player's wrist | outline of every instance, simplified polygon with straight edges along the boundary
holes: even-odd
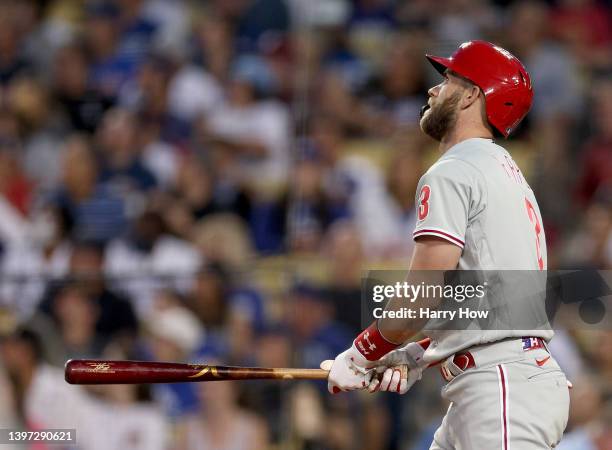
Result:
[[[361,356],[368,361],[375,361],[380,359],[390,352],[398,348],[398,344],[389,341],[383,336],[378,328],[377,322],[373,322],[370,326],[360,333],[354,341],[354,346]]]

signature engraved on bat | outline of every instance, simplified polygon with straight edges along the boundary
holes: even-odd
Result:
[[[104,362],[100,363],[89,363],[90,368],[89,370],[90,372],[99,373],[115,373],[115,371],[111,369],[111,364]]]
[[[218,373],[217,368],[214,366],[207,366],[193,365],[192,367],[197,370],[201,367],[203,367],[199,372],[193,375],[190,375],[189,378],[197,378],[202,376],[210,372],[212,376],[217,377],[221,377]]]

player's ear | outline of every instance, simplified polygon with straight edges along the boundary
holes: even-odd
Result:
[[[479,87],[473,84],[470,84],[464,88],[464,90],[461,102],[461,109],[467,109],[475,103],[479,101],[482,92]]]

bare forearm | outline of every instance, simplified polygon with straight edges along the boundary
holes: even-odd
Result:
[[[408,285],[425,288],[440,286],[440,290],[430,289],[428,293],[421,290],[419,294],[408,300],[404,297],[395,297],[388,302],[385,311],[400,311],[409,304],[410,310],[417,311],[424,309],[436,310],[440,305],[441,299],[436,293],[441,291],[444,286],[444,271],[456,269],[461,253],[460,248],[436,238],[423,238],[416,244],[408,275],[405,281]],[[378,321],[378,328],[385,339],[396,344],[402,344],[420,332],[430,319],[417,313],[414,317],[398,318],[390,318],[386,315]],[[434,295],[430,295],[433,291]]]

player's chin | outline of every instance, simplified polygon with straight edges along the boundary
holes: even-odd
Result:
[[[422,115],[419,121],[419,125],[422,131],[425,132],[426,128],[427,116],[428,113],[427,112],[423,115]]]

